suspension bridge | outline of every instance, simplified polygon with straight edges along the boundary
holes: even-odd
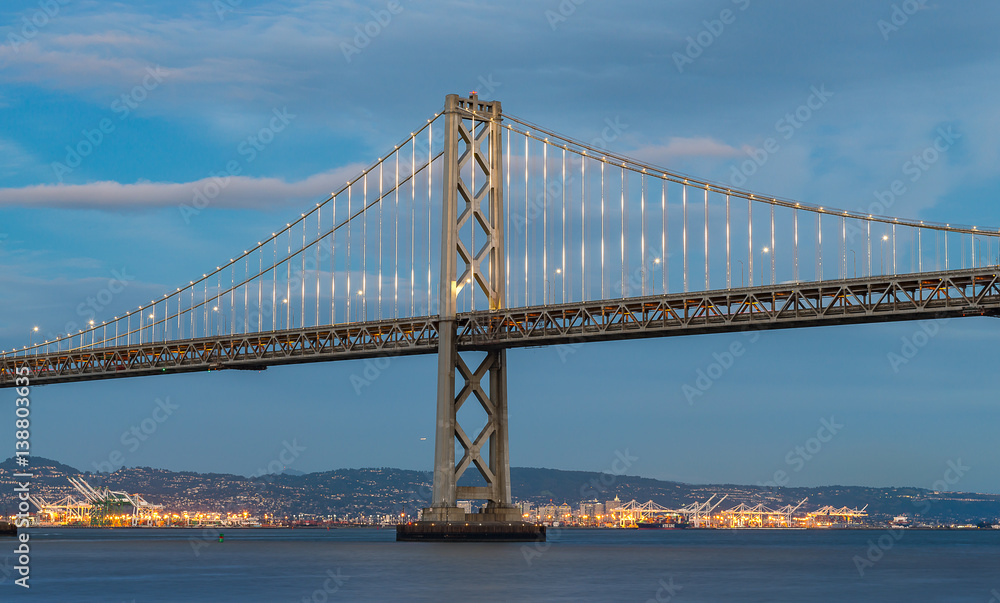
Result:
[[[258,370],[273,365],[436,353],[439,359],[433,505],[422,516],[441,525],[469,521],[457,498],[489,501],[474,521],[510,523],[520,518],[510,503],[505,350],[520,347],[737,331],[971,316],[995,316],[1000,310],[1000,231],[976,226],[936,223],[860,213],[764,195],[684,175],[575,140],[501,111],[501,103],[449,94],[444,107],[350,181],[291,222],[197,278],[132,311],[74,333],[0,353],[0,387],[11,387],[25,370],[34,385],[224,369]],[[457,412],[473,396],[487,414],[485,427],[466,433]],[[459,479],[473,465],[485,485],[458,485]]]

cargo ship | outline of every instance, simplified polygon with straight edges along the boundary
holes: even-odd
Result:
[[[636,527],[640,529],[683,529],[689,527],[690,523],[683,521],[671,521],[650,519],[637,522]]]
[[[0,537],[6,536],[15,537],[17,534],[17,529],[15,524],[4,521],[0,521]]]

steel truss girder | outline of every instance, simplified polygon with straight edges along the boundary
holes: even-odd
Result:
[[[454,320],[456,351],[471,351],[595,341],[741,331],[753,329],[791,328],[955,317],[1000,315],[1000,270],[995,267],[892,277],[806,283],[579,303],[458,314]],[[280,331],[260,334],[226,336],[24,356],[6,355],[0,359],[0,388],[15,386],[15,370],[27,366],[32,385],[222,369],[250,369],[276,365],[439,352],[439,316]]]
[[[227,369],[259,369],[274,365],[430,353],[437,352],[438,324],[437,318],[423,318],[352,324],[255,334],[226,336],[105,348],[83,349],[13,358],[7,357],[0,359],[0,387],[14,386],[14,370],[27,365],[32,385],[173,373]]]
[[[461,324],[459,344],[463,349],[507,348],[606,340],[698,334],[760,329],[784,328],[970,316],[1000,316],[1000,273],[993,267],[967,270],[840,281],[800,283],[761,287],[543,306],[469,315]]]

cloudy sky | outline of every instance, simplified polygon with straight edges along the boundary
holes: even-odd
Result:
[[[502,100],[505,111],[582,140],[594,139],[611,119],[628,126],[612,150],[720,182],[769,138],[781,135],[780,120],[820,89],[829,97],[746,184],[750,189],[830,207],[864,211],[943,130],[956,133],[956,141],[891,208],[898,217],[999,227],[1000,83],[999,7],[984,0],[845,0],[835,3],[747,0],[644,2],[625,0],[374,2],[139,1],[50,0],[4,2],[0,21],[0,349],[27,344],[32,326],[51,334],[83,319],[79,306],[120,278],[128,285],[99,313],[100,320],[122,313],[219,264],[317,201],[441,109],[445,94],[470,92]],[[512,464],[609,471],[619,451],[637,458],[628,473],[694,482],[764,483],[785,470],[791,485],[855,484],[933,486],[955,462],[967,468],[952,489],[1000,492],[1000,461],[994,443],[1000,416],[994,353],[1000,321],[974,318],[938,323],[837,327],[764,333],[707,393],[690,405],[681,390],[742,334],[594,344],[571,350],[521,349],[509,354]],[[215,373],[53,386],[35,389],[32,452],[86,469],[100,467],[118,450],[128,465],[249,474],[267,466],[292,440],[305,449],[290,467],[302,471],[365,466],[432,467],[435,358],[396,359],[358,396],[349,381],[367,367],[361,362],[278,368],[259,373]],[[224,170],[238,160],[242,173],[208,209],[187,220],[181,210],[201,182]],[[158,399],[177,406],[145,441],[127,445],[121,436],[152,415]],[[844,426],[815,454],[792,464],[825,420]],[[888,360],[920,331],[928,343],[906,364],[894,366]],[[251,151],[247,140],[278,118],[283,127],[270,144]],[[0,446],[13,451],[10,429],[1,431]]]

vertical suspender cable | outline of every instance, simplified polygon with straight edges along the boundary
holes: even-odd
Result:
[[[893,275],[897,275],[896,250],[896,225],[894,222],[892,225],[892,242],[891,240],[892,248],[892,259]],[[964,255],[963,258],[964,261]]]
[[[668,261],[669,255],[667,251],[668,210],[667,201],[667,181],[664,177],[661,181],[661,216],[662,220],[661,243],[661,279],[662,293],[666,295],[669,291],[668,284]]]
[[[330,324],[333,325],[337,324],[337,232],[335,229],[330,235]],[[333,207],[333,226],[337,227],[337,199],[335,196],[330,203]]]
[[[799,263],[798,248],[799,244],[798,227],[798,210],[796,207],[793,211],[793,221],[794,253],[793,251],[794,259],[794,271],[793,280],[798,283],[799,279]]]
[[[432,217],[431,208],[432,198],[433,154],[433,123],[431,123],[428,129],[428,180],[427,203],[427,306],[427,315],[432,315],[432,293],[431,254],[431,227]]]
[[[607,299],[605,287],[605,181],[604,174],[606,157],[601,161],[601,246],[601,299]]]
[[[709,189],[706,187],[704,195],[705,222],[704,227],[704,240],[705,262],[705,291],[710,290],[709,265]]]
[[[506,225],[504,233],[504,243],[505,265],[505,295],[504,308],[510,308],[510,248],[512,244],[512,237],[510,231],[511,199],[511,160],[510,137],[510,128],[508,128],[506,133],[507,139],[505,147],[506,157],[506,180],[505,193],[507,201],[504,206]]]
[[[303,217],[302,222],[302,245],[300,249],[303,250],[301,254],[301,268],[300,279],[301,283],[300,300],[300,308],[299,327],[305,327],[305,285],[306,281],[305,258],[306,254],[304,250],[306,249],[306,221]]]
[[[567,277],[566,262],[566,191],[567,187],[566,176],[566,149],[564,145],[562,155],[562,199],[561,240],[562,244],[561,255],[561,279],[562,291],[560,303],[566,303],[566,282]]]
[[[415,291],[416,287],[415,278],[415,207],[416,171],[415,158],[416,140],[415,136],[411,136],[410,142],[411,148],[411,177],[410,175],[411,186],[410,227],[411,225],[410,240],[410,260],[411,270],[409,286],[410,290],[411,306],[410,317],[415,316]]]
[[[399,150],[397,146],[395,153],[394,202],[393,221],[394,235],[393,252],[394,256],[393,261],[393,319],[398,318],[398,263],[399,251],[398,247],[399,219]]]
[[[645,237],[646,231],[646,214],[645,210],[646,202],[646,181],[644,171],[640,176],[640,208],[641,218],[640,222],[641,226],[640,247],[641,291],[641,296],[646,296],[647,265],[645,261],[646,253]]]
[[[683,288],[684,292],[689,292],[688,279],[688,245],[687,228],[688,224],[687,201],[687,184],[685,180],[682,189],[682,216],[683,222],[682,229],[683,251]]]
[[[732,289],[731,272],[731,226],[730,203],[730,196],[728,193],[726,196],[726,285],[727,289]]]
[[[626,257],[626,252],[627,212],[625,199],[626,197],[626,178],[625,163],[622,164],[621,179],[622,180],[621,187],[621,210],[622,224],[621,247],[621,277],[621,297],[627,297],[626,286],[626,266],[627,262]]]
[[[752,211],[753,207],[752,203],[752,199],[748,198],[747,202],[748,204],[748,277],[747,282],[751,288],[754,284],[753,269],[753,258],[754,254],[753,245],[753,224]]]
[[[377,310],[376,314],[377,320],[381,321],[382,317],[382,291],[383,249],[382,241],[383,235],[383,224],[382,222],[383,204],[381,200],[383,188],[383,167],[384,161],[380,160],[379,165],[379,181],[376,190],[376,195],[378,206],[378,269],[377,276],[378,280],[377,297]]]
[[[841,269],[842,274],[841,279],[848,279],[846,254],[847,253],[846,244],[846,215],[842,217],[842,271]]]
[[[771,277],[770,284],[772,285],[776,284],[776,270],[775,266],[776,262],[775,255],[776,257],[775,242],[775,207],[773,203],[770,206],[770,224],[771,232],[770,251]]]
[[[869,278],[873,276],[872,267],[872,257],[871,234],[871,220],[866,220],[866,228],[867,250],[867,275]]]
[[[262,287],[263,289],[264,274],[262,266],[264,251],[264,247],[259,247],[257,251],[259,263],[257,280],[258,286],[258,303],[257,307],[258,321],[258,332],[263,332]],[[209,323],[207,319],[209,310],[206,297],[206,329]]]
[[[584,154],[581,158],[581,279],[581,296],[580,301],[586,301],[586,270],[585,265],[586,255],[585,251],[586,233],[585,225],[586,223],[585,213],[586,205],[586,172],[585,167],[587,158],[584,150]]]
[[[346,322],[352,322],[351,301],[353,294],[353,290],[351,286],[351,233],[353,225],[351,224],[352,208],[352,193],[353,185],[348,182],[348,217],[345,222],[347,226],[347,255],[346,259],[347,263],[347,274],[346,283],[347,289],[346,310],[347,314],[346,318]]]
[[[821,220],[822,214],[817,212],[817,232],[818,236],[817,247],[817,280],[821,281],[823,280],[822,259],[822,225]]]

